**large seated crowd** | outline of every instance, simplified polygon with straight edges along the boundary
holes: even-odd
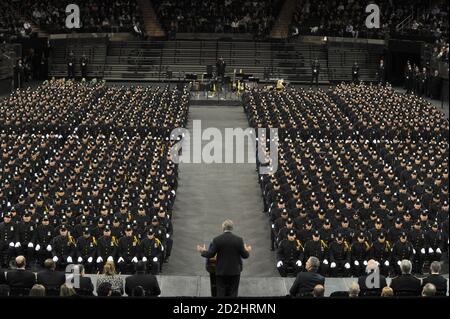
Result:
[[[166,30],[177,32],[238,33],[269,34],[277,13],[274,4],[278,1],[253,1],[249,0],[243,1],[232,0],[218,1],[200,1],[184,0],[180,1],[168,0],[154,0],[153,3],[160,19],[161,23]]]
[[[104,0],[93,1],[83,0],[76,2],[80,9],[80,29],[75,30],[66,28],[66,17],[67,19],[66,7],[69,3],[54,0],[34,1],[28,0],[20,1],[8,0],[5,4],[6,8],[0,15],[0,26],[6,24],[10,31],[20,34],[24,34],[28,30],[23,30],[25,22],[29,26],[32,22],[41,28],[41,29],[50,33],[66,33],[74,31],[80,32],[131,32],[135,24],[142,22],[141,12],[135,0],[116,0],[112,1]],[[21,19],[19,21],[18,18],[20,12]]]
[[[369,14],[365,12],[365,7],[374,1],[357,1],[351,0],[331,1],[321,1],[299,0],[297,4],[297,8],[292,21],[292,28],[297,28],[299,34],[327,35],[327,36],[383,38],[388,34],[397,32],[396,27],[410,15],[414,13],[414,20],[401,31],[405,34],[422,35],[429,36],[438,39],[442,37],[448,37],[448,3],[441,1],[432,6],[418,2],[404,1],[397,1],[393,2],[388,0],[378,1],[376,3],[380,8],[380,29],[368,29],[366,26],[366,19]]]
[[[164,88],[126,87],[107,87],[100,83],[85,84],[62,80],[51,80],[34,89],[17,90],[1,102],[0,109],[1,154],[0,163],[0,242],[1,268],[7,268],[16,256],[26,256],[27,269],[41,269],[50,258],[57,270],[64,270],[68,264],[82,264],[87,274],[101,272],[106,262],[115,263],[121,273],[132,273],[138,262],[143,262],[148,272],[159,273],[170,256],[172,244],[172,210],[177,188],[177,166],[170,158],[170,129],[184,126],[187,120],[189,92]]]
[[[272,223],[271,237],[273,250],[277,249],[277,268],[282,276],[301,272],[309,257],[314,256],[320,260],[320,272],[324,275],[339,276],[360,275],[370,258],[378,262],[384,275],[400,274],[400,261],[407,259],[412,261],[414,273],[422,273],[432,261],[441,261],[448,253],[448,215],[449,211],[448,174],[448,145],[449,123],[442,113],[418,96],[397,94],[390,87],[343,84],[327,92],[321,91],[290,90],[277,92],[255,89],[244,96],[245,108],[251,127],[279,128],[279,169],[274,173],[260,176],[264,205]]]

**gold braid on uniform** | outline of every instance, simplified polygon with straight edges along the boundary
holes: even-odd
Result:
[[[296,240],[297,247],[297,251],[298,249],[299,251],[304,249],[303,245],[302,245],[300,240]]]
[[[344,241],[344,251],[349,252],[351,251],[351,247],[349,245],[347,241]]]
[[[321,239],[321,244],[323,248],[328,249],[328,245],[322,240]]]

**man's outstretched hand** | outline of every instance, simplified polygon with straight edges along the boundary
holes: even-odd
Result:
[[[206,246],[204,243],[203,246],[199,245],[197,245],[197,251],[201,253],[205,252],[207,251]]]
[[[252,246],[250,245],[244,245],[246,251],[250,253],[252,250]]]

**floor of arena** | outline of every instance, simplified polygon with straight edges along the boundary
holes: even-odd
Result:
[[[205,260],[195,251],[198,244],[209,244],[211,240],[221,232],[220,225],[226,218],[235,221],[235,232],[239,235],[243,235],[246,243],[252,245],[253,249],[250,260],[244,263],[240,296],[287,296],[293,278],[280,278],[276,269],[276,254],[270,251],[270,226],[268,218],[263,212],[261,193],[258,183],[255,164],[180,164],[179,169],[179,186],[174,207],[174,225],[176,229],[173,238],[175,243],[169,263],[165,265],[160,281],[163,296],[210,296],[209,281],[205,267]],[[190,108],[188,130],[192,128],[194,120],[201,120],[202,129],[210,127],[218,128],[223,134],[225,128],[248,128],[248,123],[239,98],[235,95],[214,96],[202,93],[192,93],[192,100]],[[353,278],[328,278],[326,284],[326,295],[335,291],[347,290]],[[433,105],[444,112],[449,117],[449,104],[438,101],[429,100]],[[166,85],[162,83],[134,83],[133,85]],[[226,154],[224,144],[222,153]],[[399,87],[398,92],[404,92]],[[324,90],[330,86],[323,86]]]

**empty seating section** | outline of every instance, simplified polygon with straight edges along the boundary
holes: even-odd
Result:
[[[331,81],[349,80],[351,75],[350,71],[354,61],[358,62],[361,68],[361,81],[374,81],[376,77],[377,52],[369,47],[328,47],[324,44],[248,42],[206,41],[153,41],[149,42],[137,41],[120,42],[103,39],[93,40],[79,39],[67,45],[66,40],[56,40],[52,42],[50,76],[61,77],[67,76],[67,58],[70,52],[74,52],[77,63],[76,68],[76,75],[81,76],[79,59],[85,54],[88,60],[88,77],[101,77],[107,80],[133,80],[137,79],[146,81],[177,80],[184,79],[186,74],[196,74],[200,77],[207,72],[207,66],[212,66],[214,71],[217,59],[222,56],[226,63],[226,75],[232,78],[234,71],[252,75],[262,81],[276,78],[280,78],[295,83],[309,83],[311,76],[311,62],[318,58],[321,66],[319,82],[325,84]]]
[[[378,52],[376,48],[366,47],[352,48],[354,47],[329,46],[328,51],[328,62],[330,81],[335,82],[348,81],[352,80],[352,67],[356,61],[360,69],[360,74],[359,79],[364,82],[371,81],[376,78],[379,58],[382,52]]]

